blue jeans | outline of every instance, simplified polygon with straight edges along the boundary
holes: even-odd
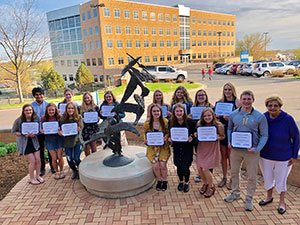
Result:
[[[81,149],[81,145],[79,144],[77,144],[73,147],[65,147],[65,152],[67,160],[68,163],[70,168],[74,171],[77,171],[78,169],[78,167],[81,161],[80,159]]]

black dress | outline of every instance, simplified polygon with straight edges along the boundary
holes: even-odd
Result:
[[[84,123],[83,129],[82,132],[82,136],[84,141],[86,141],[90,139],[92,135],[98,132],[99,132],[99,128],[97,123]],[[87,112],[98,112],[98,116],[100,117],[100,111],[98,106],[94,106],[96,107],[93,109],[91,109]],[[84,118],[84,114],[83,112],[83,116]]]

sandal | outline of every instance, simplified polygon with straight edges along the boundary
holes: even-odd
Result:
[[[41,184],[45,182],[45,181],[42,177],[38,176],[37,178],[36,176],[36,180],[40,183],[41,183]]]
[[[40,183],[37,179],[33,179],[31,180],[27,183],[34,185],[39,185]]]
[[[58,180],[59,178],[60,180],[60,174],[59,173],[55,173],[54,179]]]
[[[201,191],[199,191],[202,196],[205,192],[206,193],[208,186],[208,184],[203,184],[203,185],[200,190]]]
[[[204,194],[205,197],[208,198],[209,198],[213,195],[214,195],[215,190],[215,186],[213,185],[212,187],[208,188],[206,192]]]
[[[59,176],[59,179],[64,179],[65,177],[65,176],[64,172],[61,172]]]

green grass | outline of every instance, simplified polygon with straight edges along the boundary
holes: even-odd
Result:
[[[174,92],[177,87],[179,86],[183,86],[187,89],[193,89],[200,88],[202,85],[199,83],[191,83],[193,84],[187,83],[145,83],[146,87],[152,92],[158,89],[162,91],[164,93]],[[30,103],[34,100],[32,99],[25,99],[25,102],[20,104],[19,103],[13,104],[6,104],[0,105],[0,109],[5,109],[22,107],[25,103]],[[111,89],[115,96],[120,96],[124,93],[125,89],[125,85],[117,87]],[[63,101],[63,97],[58,97],[60,98],[45,98],[46,101],[56,103]],[[74,95],[72,100],[80,102],[82,101],[82,94],[78,95]],[[100,102],[103,102],[104,90],[99,90],[98,93]]]

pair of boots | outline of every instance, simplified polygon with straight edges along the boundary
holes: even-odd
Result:
[[[168,187],[168,181],[162,181],[158,180],[156,186],[156,190],[158,191],[163,190],[161,191],[166,191]]]

